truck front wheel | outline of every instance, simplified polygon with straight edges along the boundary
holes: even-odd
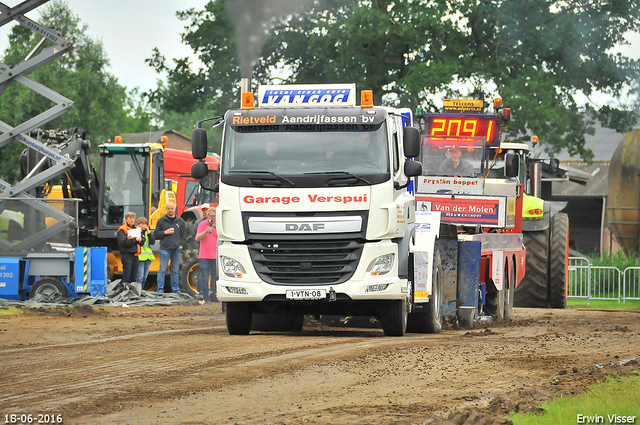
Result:
[[[249,304],[240,302],[233,302],[231,303],[224,303],[225,309],[227,329],[230,335],[247,335],[251,332],[252,316],[252,312]]]
[[[383,329],[385,336],[403,336],[406,332],[408,316],[407,307],[407,300],[393,300],[384,306],[381,314]]]

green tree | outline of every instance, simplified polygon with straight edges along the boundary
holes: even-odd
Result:
[[[238,1],[213,0],[201,12],[191,9],[177,14],[189,24],[183,38],[199,56],[204,66],[193,72],[187,59],[175,59],[175,67],[169,67],[159,51],[148,61],[160,72],[168,72],[168,83],[151,94],[162,110],[182,112],[204,108],[219,113],[237,105],[241,64],[237,57],[236,38],[229,16],[244,15],[245,26],[235,33],[242,35],[254,28],[265,29],[274,17],[276,23],[255,61],[252,76],[254,83],[321,83],[354,82],[361,88],[373,89],[376,103],[437,110],[438,95],[480,97],[489,103],[497,94],[504,98],[504,105],[512,108],[514,119],[509,130],[511,140],[525,140],[535,133],[551,153],[566,148],[570,154],[590,159],[593,152],[584,148],[585,134],[593,133],[595,119],[619,131],[626,131],[637,118],[631,111],[638,107],[633,98],[625,97],[625,88],[637,83],[640,70],[639,62],[610,52],[611,48],[623,42],[624,32],[638,30],[640,26],[640,0],[574,0],[570,1],[528,0],[448,0],[444,1],[342,0],[318,0],[302,13],[269,13],[282,2],[265,0],[253,8],[239,7]],[[578,104],[581,95],[590,96],[601,91],[621,100],[619,105]],[[254,17],[263,15],[263,22]]]
[[[87,129],[87,139],[92,140],[92,148],[95,152],[98,144],[119,133],[149,131],[152,112],[136,89],[127,92],[107,70],[109,62],[101,42],[92,39],[86,35],[87,27],[64,1],[55,1],[45,7],[38,20],[40,24],[55,28],[74,45],[74,49],[50,63],[30,73],[29,77],[73,101],[75,109],[48,123],[46,129],[77,127]],[[20,84],[15,83],[10,85],[2,95],[0,103],[0,119],[14,127],[54,106],[51,102]],[[9,36],[10,44],[4,55],[3,62],[10,66],[21,63],[42,38],[23,25],[15,25]],[[19,169],[15,164],[24,145],[14,141],[2,148],[0,163],[0,176],[9,182],[20,180]],[[52,46],[48,40],[43,47]]]

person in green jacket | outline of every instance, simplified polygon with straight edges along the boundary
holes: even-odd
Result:
[[[140,284],[143,289],[146,283],[151,263],[155,260],[155,256],[152,251],[151,247],[155,242],[154,233],[149,231],[147,219],[144,217],[137,218],[137,225],[141,230],[141,236],[142,240],[140,244],[140,252],[138,255],[139,264],[136,282]]]

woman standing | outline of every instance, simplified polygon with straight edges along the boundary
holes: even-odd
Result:
[[[141,217],[137,219],[137,224],[141,231],[140,253],[138,255],[139,266],[138,265],[136,282],[140,284],[142,289],[144,289],[149,271],[151,263],[155,260],[155,256],[152,251],[151,247],[155,242],[155,238],[152,232],[149,232],[148,223],[146,217]]]

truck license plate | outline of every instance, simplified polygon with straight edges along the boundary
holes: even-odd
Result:
[[[314,289],[310,290],[286,290],[286,298],[293,300],[317,300],[326,298],[326,290],[322,289]]]

